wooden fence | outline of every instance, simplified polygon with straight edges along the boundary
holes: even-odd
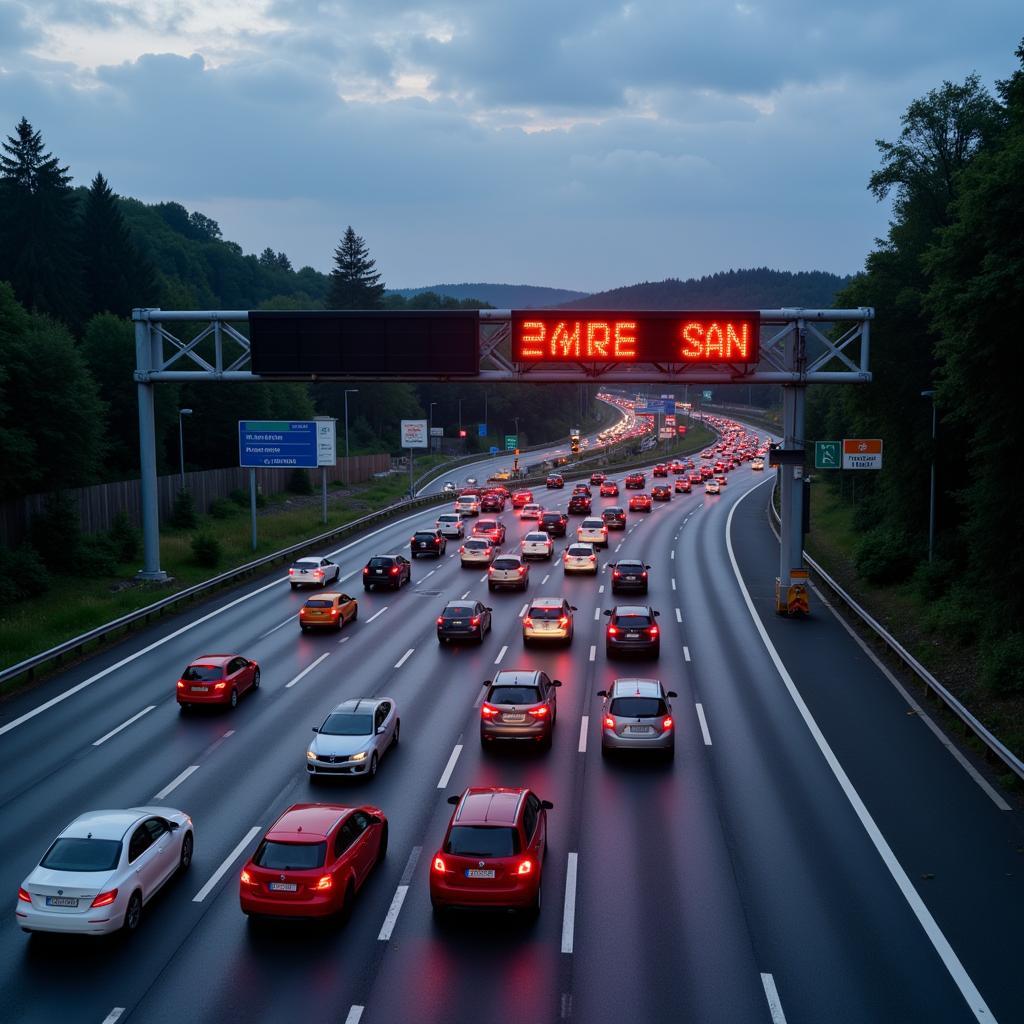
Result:
[[[140,502],[140,481],[136,479],[71,489],[65,492],[78,503],[82,532],[89,534],[108,531],[116,515],[124,510],[135,524],[141,525]],[[248,494],[250,472],[246,469],[233,467],[185,473],[186,488],[192,493],[198,511],[205,512],[214,500],[226,498],[232,491],[240,490]],[[27,537],[32,517],[45,507],[47,494],[36,494],[0,503],[0,546],[15,547]],[[391,457],[385,453],[338,459],[334,467],[328,467],[328,481],[364,482],[375,474],[391,470]],[[179,474],[158,477],[158,498],[161,521],[170,515],[181,483]],[[258,487],[264,495],[285,491],[291,470],[283,468],[256,469]],[[319,486],[320,470],[308,470],[315,489]]]

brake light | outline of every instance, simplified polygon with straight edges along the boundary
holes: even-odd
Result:
[[[390,574],[393,575],[397,575],[399,572],[399,567],[397,566],[392,566],[390,570]]]
[[[527,567],[525,566],[520,566],[519,565],[518,570],[519,575],[523,575],[527,572]]]
[[[610,636],[614,636],[618,634],[619,630],[615,625],[609,625],[607,628],[607,634]]]
[[[643,571],[640,576],[645,579],[649,576],[648,575],[647,571]]]
[[[116,900],[118,893],[117,888],[101,893],[96,896],[92,902],[91,907],[96,908],[107,906],[111,904]]]
[[[666,716],[662,722],[662,727],[663,731],[670,730],[673,726],[673,721],[671,716]]]
[[[331,616],[336,616],[340,613],[340,609],[336,608],[332,608],[330,612]]]
[[[596,554],[593,554],[589,555],[589,560],[592,561],[596,561]]]
[[[314,574],[314,575],[318,577],[322,577],[325,575],[324,574],[323,570],[317,569]]]
[[[243,869],[240,875],[240,880],[241,884],[245,885],[249,885],[253,884],[251,876],[247,870]]]
[[[435,856],[432,867],[435,872],[444,874],[447,870],[445,862],[441,856]]]
[[[438,616],[436,622],[438,626],[444,625],[443,624],[444,620],[442,616]]]
[[[561,616],[559,620],[559,625],[564,628],[568,626],[569,622],[569,616]]]
[[[185,683],[183,681],[179,680],[177,684],[177,688],[179,689],[183,689],[185,687]]]
[[[485,554],[489,555],[492,554],[492,548],[488,546],[485,550]]]
[[[616,569],[614,570],[613,571],[613,578],[618,578],[621,576],[621,572],[617,569]]]
[[[32,899],[29,893],[23,888],[19,886],[18,893],[18,897],[19,901],[31,903]]]
[[[498,713],[498,709],[487,703],[481,705],[481,716],[487,719],[491,718]]]
[[[216,683],[214,687],[215,690],[221,690],[225,688],[227,682],[223,682]]]
[[[533,866],[532,862],[528,857],[518,864],[517,875],[522,876],[531,874]]]
[[[320,877],[315,887],[316,891],[326,891],[331,889],[333,885],[332,875],[325,875]]]
[[[548,714],[548,709],[546,705],[542,705],[537,707],[528,709],[528,713],[534,717],[540,719],[546,717]]]
[[[606,715],[603,720],[603,724],[604,728],[609,729],[614,729],[615,725],[614,719],[610,716]]]
[[[478,626],[480,623],[480,616],[473,616],[470,621],[471,626]]]
[[[370,570],[368,566],[363,568],[363,573],[364,575],[368,575]]]
[[[492,574],[496,571],[494,566],[493,565],[488,567],[488,574]]]
[[[289,568],[289,573],[290,575],[294,575],[295,571],[295,569],[293,568]]]
[[[648,628],[648,634],[652,637],[657,637],[659,634],[659,626],[653,625]]]

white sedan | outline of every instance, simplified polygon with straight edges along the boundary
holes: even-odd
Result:
[[[59,833],[39,863],[19,887],[15,921],[25,931],[104,934],[119,930],[133,932],[138,926],[144,905],[177,871],[189,868],[194,852],[194,831],[191,818],[186,813],[161,806],[85,812]]]
[[[533,558],[547,559],[552,557],[554,546],[554,541],[546,532],[532,531],[527,533],[521,543],[521,554],[524,559]]]
[[[338,581],[340,577],[340,566],[328,559],[320,557],[304,557],[293,562],[289,569],[289,579],[292,589],[304,584],[325,587],[328,583]]]
[[[597,557],[593,545],[584,543],[572,543],[565,550],[563,558],[563,569],[566,574],[574,572],[585,572],[596,576],[598,572],[598,566]]]
[[[528,503],[522,507],[520,514],[520,519],[525,520],[530,519],[539,520],[543,513],[543,509],[541,505],[537,503]]]

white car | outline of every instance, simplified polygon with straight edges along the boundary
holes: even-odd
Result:
[[[527,503],[522,508],[520,512],[520,519],[525,520],[529,519],[538,520],[542,517],[543,510],[542,506],[537,503]]]
[[[751,461],[751,470],[756,471],[764,471],[764,460],[760,458],[756,458]]]
[[[563,569],[566,574],[573,572],[585,572],[596,576],[598,571],[597,557],[593,545],[579,542],[567,545],[563,558]]]
[[[400,722],[396,702],[390,697],[349,699],[336,706],[327,716],[321,725],[312,729],[316,735],[306,751],[307,769],[311,782],[318,777],[366,776],[372,778],[376,775],[379,762],[390,748],[399,742]]]
[[[706,481],[705,486],[705,494],[720,494],[720,485],[717,479],[711,478]]]
[[[529,567],[524,559],[517,554],[497,556],[488,569],[488,588],[492,592],[501,587],[508,587],[525,591],[529,582]]]
[[[457,513],[443,513],[438,518],[435,525],[444,537],[463,537],[465,533],[465,528],[463,518]]]
[[[604,547],[608,547],[608,529],[601,517],[586,517],[577,529],[577,540],[582,543],[586,543]]]
[[[462,567],[489,566],[494,557],[494,547],[484,538],[469,538],[460,548],[459,554]]]
[[[455,503],[455,512],[463,516],[477,516],[480,512],[480,500],[478,495],[465,495],[458,498]]]
[[[105,934],[123,929],[132,933],[139,925],[143,907],[177,871],[188,869],[194,853],[194,831],[191,818],[186,813],[163,806],[90,811],[79,816],[58,835],[39,863],[19,887],[15,921],[24,931]]]
[[[456,484],[452,481],[446,481],[443,485],[441,491],[442,494],[454,494],[457,490]]]
[[[521,552],[523,559],[534,558],[548,559],[552,557],[554,546],[553,539],[545,532],[527,532],[521,543]]]
[[[340,576],[340,566],[326,558],[318,557],[304,557],[293,562],[289,569],[289,581],[292,589],[296,589],[300,585],[312,585],[324,587],[331,582],[336,582]]]

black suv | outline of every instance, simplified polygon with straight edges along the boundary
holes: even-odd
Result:
[[[610,619],[606,629],[606,655],[610,659],[621,654],[645,654],[656,659],[660,652],[660,630],[655,619],[660,613],[648,606],[621,605],[603,613]]]
[[[410,543],[411,558],[429,554],[439,559],[446,549],[446,539],[438,529],[417,531],[412,537]]]
[[[627,523],[627,515],[625,509],[619,506],[606,507],[602,512],[602,517],[605,524],[609,530],[618,529],[625,530]]]
[[[581,514],[585,515],[590,514],[592,505],[590,496],[584,493],[574,493],[570,499],[568,506],[568,512],[571,514]]]
[[[567,527],[567,517],[562,513],[558,511],[547,511],[543,513],[538,525],[538,528],[552,536],[565,536]]]
[[[373,555],[363,570],[363,582],[364,590],[370,590],[378,586],[387,586],[397,591],[403,584],[411,582],[411,562],[402,555]]]
[[[646,594],[648,590],[648,572],[650,566],[638,560],[630,559],[623,559],[616,563],[611,563],[610,567],[612,571],[611,592],[615,593],[623,591],[636,591]]]

